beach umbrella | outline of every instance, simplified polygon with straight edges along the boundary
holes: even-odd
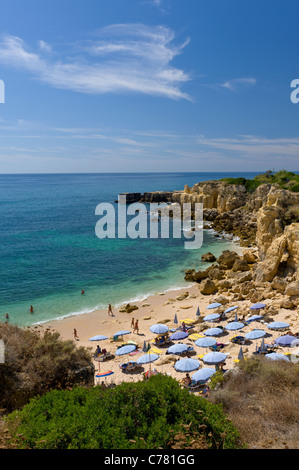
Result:
[[[188,333],[186,332],[180,331],[178,331],[176,332],[170,336],[170,339],[173,340],[179,340],[184,339],[188,337]]]
[[[176,313],[174,319],[174,324],[178,324],[178,321]]]
[[[176,362],[174,367],[175,367],[176,370],[180,372],[190,372],[190,371],[198,369],[200,367],[200,363],[197,359],[185,358]]]
[[[273,353],[266,354],[265,356],[267,359],[276,360],[282,360],[290,362],[289,361],[289,360],[284,354],[278,353],[273,352]]]
[[[250,309],[255,310],[257,310],[262,309],[266,307],[266,304],[260,303],[257,303],[253,304],[251,307],[250,305]]]
[[[209,347],[214,346],[218,343],[217,342],[214,338],[207,337],[203,337],[201,338],[200,338],[195,341],[195,345],[199,347]]]
[[[247,322],[258,321],[264,318],[263,317],[262,315],[253,315],[249,317],[247,321]]]
[[[146,343],[146,342],[145,340],[143,346],[142,351],[146,353],[147,352],[149,351],[150,347],[150,345]]]
[[[149,350],[149,352],[142,356],[138,359],[137,360],[137,364],[148,364],[149,362],[149,375],[151,372],[151,363],[157,360],[160,356],[156,354],[152,353]]]
[[[209,305],[205,308],[210,309],[214,309],[219,307],[223,305],[219,303],[213,303]]]
[[[153,362],[157,360],[160,356],[156,354],[149,352],[148,353],[144,355],[137,359],[137,363],[140,364],[145,364]]]
[[[224,311],[225,314],[235,310],[239,308],[239,306],[233,306],[231,307],[230,307]]]
[[[206,321],[212,321],[216,320],[220,318],[220,314],[214,313],[216,314],[211,314],[204,317],[203,320]]]
[[[179,354],[183,352],[186,352],[189,348],[189,346],[185,344],[179,343],[173,345],[168,348],[167,352],[171,354]]]
[[[101,335],[97,335],[89,339],[89,341],[98,341],[107,340],[108,338],[107,336]]]
[[[200,311],[199,306],[197,309],[196,316],[200,316]]]
[[[112,336],[117,337],[122,336],[132,333],[129,331],[125,330],[121,330],[117,332]]]
[[[101,335],[97,335],[89,339],[89,341],[98,341],[107,340],[108,338],[107,336]],[[98,361],[98,369],[100,373],[100,362],[99,358],[94,359],[97,361]]]
[[[207,364],[212,365],[218,364],[223,362],[226,360],[227,356],[226,354],[218,352],[210,352],[212,353],[207,353],[203,358],[203,362]]]
[[[239,351],[238,358],[239,362],[240,361],[244,359],[244,356],[242,346]]]
[[[161,334],[166,333],[169,329],[167,325],[163,324],[155,324],[150,327],[150,331],[153,333],[157,334]]]
[[[235,331],[241,329],[245,326],[243,323],[236,321],[228,323],[225,327],[225,329],[229,331]]]
[[[132,351],[136,350],[136,346],[134,345],[127,345],[120,347],[115,353],[115,355],[119,356],[131,353]]]
[[[270,323],[267,325],[269,329],[279,329],[288,328],[290,326],[289,323],[278,321]]]
[[[245,334],[245,338],[251,340],[255,340],[265,336],[266,334],[267,333],[263,330],[255,329]]]
[[[293,336],[289,335],[284,335],[280,337],[275,339],[274,342],[279,345],[284,346],[297,346],[299,342],[299,339]]]
[[[208,329],[204,331],[204,335],[209,336],[218,336],[222,334],[223,334],[223,329],[221,328],[212,328]]]
[[[205,381],[209,379],[214,373],[215,375],[216,370],[212,368],[206,367],[204,367],[193,374],[191,378],[195,381],[197,382],[201,381]]]
[[[264,338],[263,338],[261,343],[260,350],[261,351],[266,351],[266,347],[264,342]]]

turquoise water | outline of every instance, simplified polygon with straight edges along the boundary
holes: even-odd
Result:
[[[143,174],[104,174],[0,175],[0,315],[3,322],[5,313],[9,313],[11,323],[23,326],[91,311],[97,308],[106,308],[109,303],[116,306],[123,303],[144,298],[150,294],[189,285],[184,280],[184,270],[190,267],[200,267],[201,254],[211,250],[216,256],[233,244],[228,240],[215,238],[211,232],[204,230],[204,244],[199,250],[185,250],[184,239],[107,239],[101,240],[95,236],[95,226],[100,217],[95,215],[95,207],[102,202],[114,203],[120,192],[139,192],[161,190],[181,190],[186,183],[190,186],[197,182],[225,177],[224,173],[149,173]],[[236,176],[254,177],[255,173],[236,173]],[[34,308],[34,314],[29,313],[31,304]],[[85,296],[81,295],[81,288],[85,288]]]

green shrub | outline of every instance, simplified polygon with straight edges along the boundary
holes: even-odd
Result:
[[[98,386],[91,389],[78,388],[62,391],[54,390],[40,397],[32,399],[21,411],[17,411],[8,416],[7,422],[20,448],[54,449],[113,449],[170,448],[177,435],[183,433],[186,447],[195,439],[204,442],[204,448],[236,448],[238,444],[238,433],[223,413],[222,406],[209,403],[206,399],[191,394],[186,390],[182,390],[179,383],[168,376],[158,375],[147,381],[140,381],[136,383],[124,383],[112,389],[101,390]]]

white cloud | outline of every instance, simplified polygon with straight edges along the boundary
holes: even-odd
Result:
[[[0,44],[0,64],[10,66],[29,71],[38,79],[57,88],[72,90],[77,92],[97,94],[106,93],[136,92],[151,95],[162,96],[174,99],[191,99],[188,95],[181,90],[181,86],[191,78],[187,73],[171,65],[172,60],[181,53],[188,41],[178,46],[174,44],[175,35],[171,30],[163,26],[151,27],[140,24],[123,24],[106,27],[97,32],[93,39],[66,52],[67,58],[63,57],[59,60],[52,60],[48,53],[53,50],[50,45],[43,41],[39,41],[39,52],[30,51],[29,47],[21,38],[14,36],[4,36]]]
[[[248,78],[244,78],[232,79],[225,82],[222,84],[218,86],[220,86],[227,89],[231,91],[236,91],[243,88],[247,88],[255,85],[257,81],[255,78],[250,77]]]

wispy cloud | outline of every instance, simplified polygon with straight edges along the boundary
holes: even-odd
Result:
[[[132,92],[165,97],[173,99],[190,99],[189,95],[185,93],[180,88],[192,78],[184,71],[171,65],[174,58],[180,54],[188,43],[188,40],[179,45],[174,44],[175,36],[172,30],[163,26],[150,27],[140,24],[120,24],[106,27],[98,31],[92,39],[81,44],[74,46],[58,59],[57,50],[54,58],[48,53],[52,51],[52,46],[40,39],[37,51],[31,50],[24,40],[15,36],[4,36],[0,43],[0,64],[25,70],[41,81],[57,88],[92,94]]]
[[[240,78],[229,80],[218,86],[220,86],[227,89],[231,91],[236,91],[244,88],[248,88],[255,85],[257,81],[255,78],[249,77],[245,77],[247,78]]]

